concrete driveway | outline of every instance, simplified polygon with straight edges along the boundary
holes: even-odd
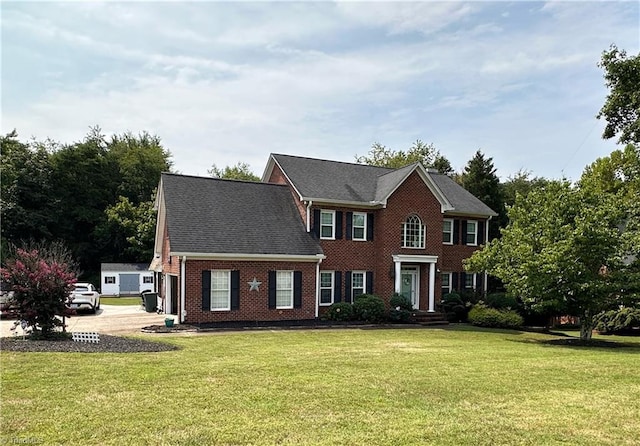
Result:
[[[172,317],[177,319],[177,316],[169,316],[162,314],[152,313],[148,313],[140,306],[124,306],[102,305],[96,314],[82,313],[66,319],[67,327],[67,331],[71,332],[76,331],[88,331],[97,332],[105,334],[127,334],[140,333],[141,328],[150,325],[164,325],[164,321],[165,317]],[[4,319],[0,321],[0,336],[4,337],[13,335],[10,329],[14,323],[14,319]],[[18,334],[22,333],[20,328],[18,328]]]

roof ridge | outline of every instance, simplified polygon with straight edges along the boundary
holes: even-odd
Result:
[[[239,179],[223,178],[204,176],[187,174],[183,174],[168,172],[163,172],[162,175],[165,176],[169,176],[185,178],[191,178],[196,179],[217,181],[221,182],[236,183],[253,184],[274,186],[287,187],[285,184],[273,183],[258,181],[245,180]]]
[[[369,167],[378,169],[393,170],[397,170],[397,168],[393,168],[360,163],[354,162],[343,161],[335,160],[330,160],[322,158],[315,158],[311,157],[301,156],[286,154],[272,153],[271,156],[284,156],[292,158],[311,160],[331,163],[348,164],[346,165]]]

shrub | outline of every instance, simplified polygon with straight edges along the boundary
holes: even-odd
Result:
[[[65,316],[71,314],[66,305],[76,279],[69,252],[60,245],[53,244],[49,246],[42,245],[37,249],[16,249],[12,257],[6,261],[6,267],[1,269],[2,280],[6,282],[14,294],[13,299],[17,307],[17,318],[26,322],[27,326],[33,328],[34,335],[40,329],[40,337],[47,338],[53,336],[55,328],[60,326],[64,328],[64,323],[56,316]]]
[[[491,293],[486,295],[486,304],[490,307],[496,309],[508,309],[515,310],[519,308],[519,305],[517,299],[511,295],[506,293]]]
[[[468,318],[469,322],[477,326],[497,328],[517,328],[523,325],[523,319],[517,312],[510,310],[500,310],[488,307],[482,304],[477,304],[469,311]]]
[[[342,303],[335,303],[330,306],[325,316],[327,320],[338,321],[347,321],[353,319],[353,306],[348,303],[340,302]]]
[[[640,334],[640,309],[625,307],[617,310],[613,310],[601,313],[594,317],[594,326],[596,330],[603,334],[623,334],[636,333]]]
[[[379,297],[374,295],[364,294],[357,297],[353,305],[353,310],[355,319],[367,322],[376,323],[382,322],[385,317],[385,306],[383,300]]]
[[[388,318],[391,322],[397,322],[404,323],[408,322],[411,314],[413,307],[410,300],[404,296],[397,293],[394,293],[390,300],[390,308]]]
[[[467,315],[470,307],[462,298],[458,293],[452,292],[453,293],[448,293],[443,296],[441,302],[442,310],[445,314],[449,322],[463,322],[467,321]]]

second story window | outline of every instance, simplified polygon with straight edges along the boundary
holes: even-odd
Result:
[[[364,213],[359,213],[353,212],[352,239],[355,240],[366,240],[366,221],[367,215]]]
[[[443,243],[446,244],[453,244],[453,220],[451,219],[444,219],[443,222]]]
[[[325,239],[335,239],[335,211],[323,210],[320,213],[320,238]]]
[[[476,221],[470,221],[472,220],[466,222],[466,244],[469,245],[477,245],[478,235],[478,225]]]
[[[421,220],[417,215],[410,215],[402,226],[402,246],[408,248],[425,248],[425,235],[426,229]]]

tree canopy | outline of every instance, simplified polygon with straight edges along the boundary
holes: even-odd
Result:
[[[400,168],[413,163],[418,162],[422,163],[424,167],[437,169],[440,173],[448,175],[452,174],[453,170],[449,161],[431,144],[427,144],[417,139],[406,152],[402,150],[395,151],[377,142],[373,144],[371,149],[367,155],[360,156],[356,155],[356,163],[365,164],[382,167],[395,168]]]
[[[605,119],[607,123],[603,133],[603,138],[608,139],[618,136],[618,143],[640,143],[640,54],[633,56],[628,56],[624,50],[620,50],[613,44],[609,50],[603,52],[599,66],[604,69],[604,75],[606,86],[610,89],[604,105],[596,117]]]
[[[247,163],[239,162],[233,166],[226,166],[222,169],[218,168],[214,163],[211,169],[208,170],[209,175],[215,178],[228,179],[234,179],[239,180],[259,182],[261,179],[251,171],[250,167]]]

